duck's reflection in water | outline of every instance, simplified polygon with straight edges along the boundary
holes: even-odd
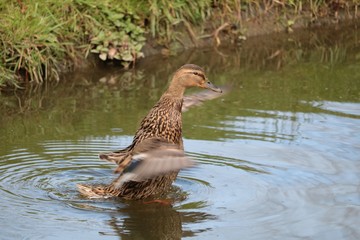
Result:
[[[208,220],[215,219],[215,216],[202,212],[175,210],[171,205],[167,205],[155,203],[147,204],[137,202],[131,203],[126,207],[119,209],[119,215],[114,215],[112,212],[109,224],[114,231],[111,235],[116,234],[122,239],[180,239],[183,237],[193,236],[199,232],[207,231],[209,229],[197,229],[195,230],[183,229],[183,224],[198,223]]]

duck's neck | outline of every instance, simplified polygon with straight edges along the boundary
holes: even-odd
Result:
[[[166,96],[179,99],[182,99],[185,91],[185,87],[184,87],[177,83],[173,81],[172,81],[168,88],[163,95],[163,96],[167,95]]]

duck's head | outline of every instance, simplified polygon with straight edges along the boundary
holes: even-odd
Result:
[[[216,92],[222,92],[222,90],[211,83],[207,78],[203,69],[200,67],[196,65],[192,64],[188,64],[184,65],[175,72],[171,85],[174,87],[182,88],[197,87],[208,89],[209,89]]]

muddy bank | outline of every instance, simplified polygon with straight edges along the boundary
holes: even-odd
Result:
[[[294,15],[291,17],[286,17],[290,20],[281,19],[280,21],[278,16],[273,14],[262,15],[244,20],[239,24],[230,21],[223,23],[215,21],[209,21],[203,26],[190,26],[185,24],[181,25],[176,28],[177,35],[177,39],[165,45],[158,44],[156,39],[149,37],[142,50],[145,57],[153,55],[161,54],[165,56],[174,55],[186,49],[196,48],[217,47],[228,46],[233,44],[239,46],[246,42],[251,42],[251,38],[261,36],[272,35],[272,37],[285,38],[291,36],[295,36],[302,39],[302,31],[308,29],[308,31],[331,28],[340,32],[342,27],[351,27],[358,28],[360,23],[359,17],[360,15],[357,11],[349,12],[342,11],[341,13],[334,13],[330,15],[319,18],[315,18],[308,14],[300,15]]]

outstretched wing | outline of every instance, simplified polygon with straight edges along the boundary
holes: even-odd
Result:
[[[227,87],[223,86],[222,88],[221,86],[222,92],[222,93],[215,92],[210,90],[205,90],[188,95],[184,96],[184,98],[182,108],[182,112],[185,112],[190,108],[194,106],[198,106],[202,104],[205,101],[214,99],[222,96],[230,91],[230,87]]]
[[[139,148],[133,150],[140,150],[135,154],[133,155],[130,163],[125,169],[123,174],[118,177],[113,183],[114,188],[119,189],[125,182],[132,181],[140,182],[149,179],[172,172],[182,170],[180,169],[191,167],[195,165],[194,161],[190,157],[186,156],[184,150],[178,149],[177,145],[169,143],[157,138],[151,138],[143,141]]]

